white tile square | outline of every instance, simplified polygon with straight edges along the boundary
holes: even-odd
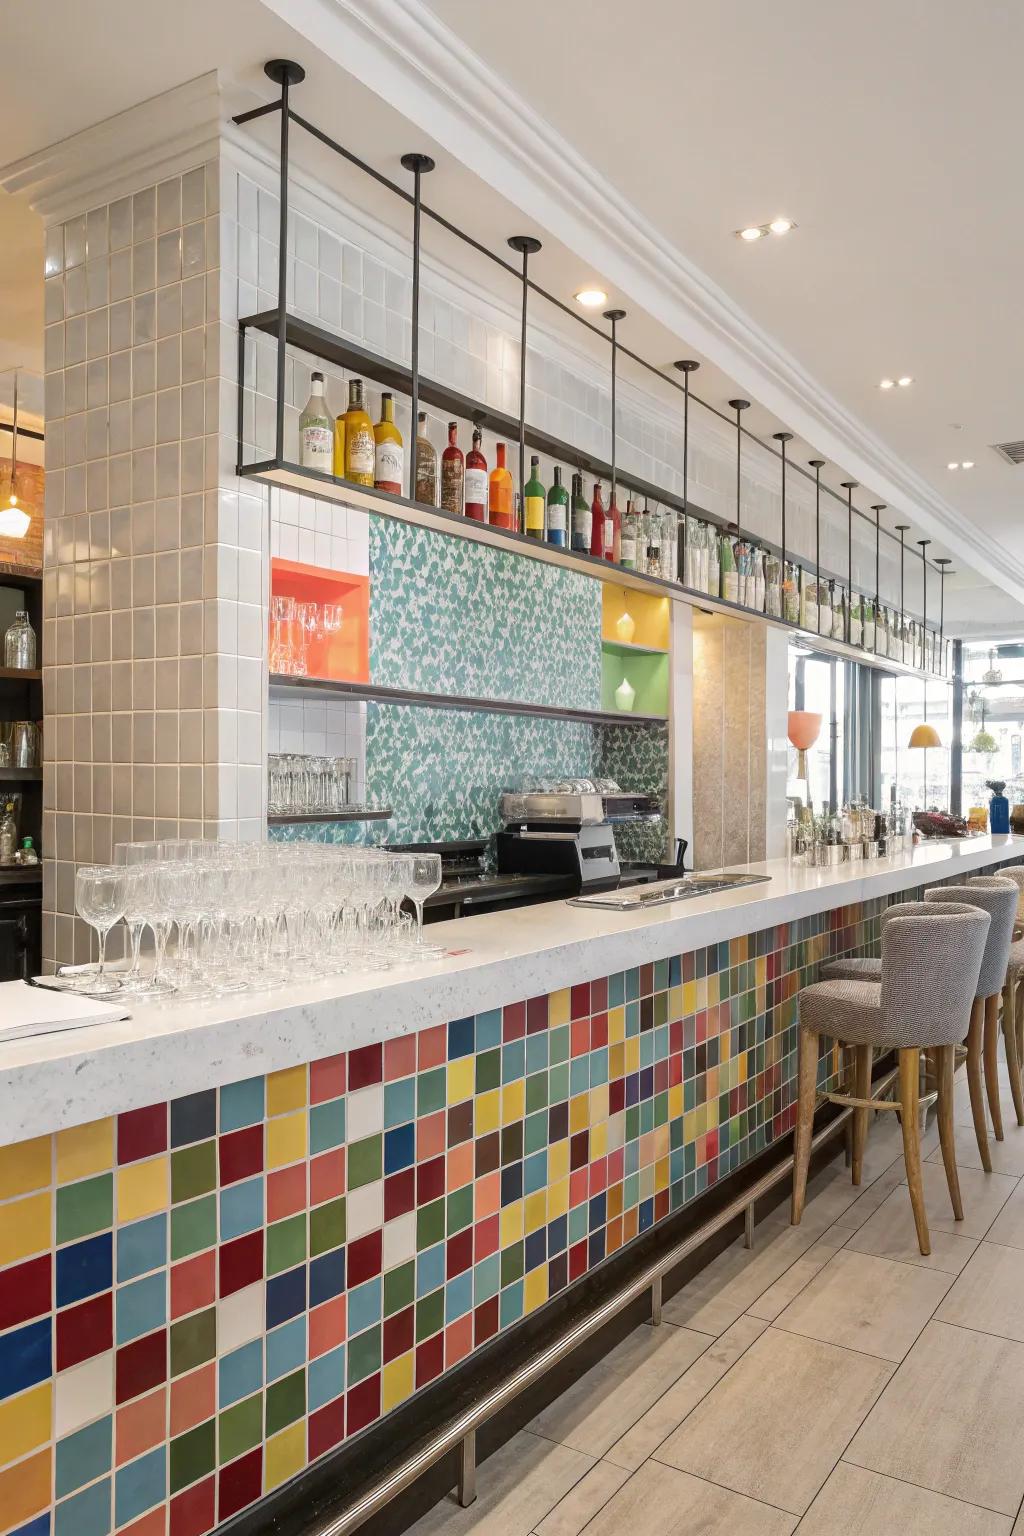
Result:
[[[411,1260],[416,1256],[416,1213],[411,1211],[383,1225],[383,1253],[385,1270]]]
[[[112,1410],[114,1390],[114,1354],[109,1351],[68,1370],[57,1373],[55,1380],[54,1407],[54,1434],[59,1439]]]
[[[379,1180],[349,1192],[346,1201],[346,1231],[348,1242],[382,1227],[383,1222],[383,1181]]]
[[[347,1100],[346,1121],[348,1139],[350,1143],[381,1132],[383,1128],[383,1085],[376,1084],[349,1093]],[[324,727],[324,718],[322,714],[314,720],[303,721],[307,729],[311,726],[322,731]]]
[[[223,1355],[260,1336],[264,1330],[264,1299],[265,1287],[262,1281],[243,1289],[217,1303],[217,1343],[219,1355]]]

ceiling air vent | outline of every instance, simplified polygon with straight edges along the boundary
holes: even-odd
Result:
[[[994,451],[1010,464],[1016,466],[1024,464],[1024,440],[993,444]]]

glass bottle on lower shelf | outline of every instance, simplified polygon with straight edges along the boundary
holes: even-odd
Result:
[[[17,610],[13,622],[5,632],[4,641],[4,666],[9,669],[32,670],[36,668],[37,646],[36,635],[25,610]]]

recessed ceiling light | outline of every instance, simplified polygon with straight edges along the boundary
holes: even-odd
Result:
[[[899,387],[908,387],[914,382],[912,376],[902,376],[898,378],[897,383]]]
[[[738,232],[740,238],[745,241],[749,242],[753,242],[762,238],[764,234],[764,230],[760,227],[756,226],[749,226]]]
[[[785,217],[776,217],[769,225],[770,230],[773,234],[780,235],[789,232],[794,226],[792,221]]]
[[[947,469],[953,471],[959,469],[960,465],[958,461],[954,461],[947,464]]]
[[[598,308],[606,303],[608,297],[605,291],[595,288],[586,288],[577,292],[574,297],[578,303],[587,308]]]
[[[961,467],[966,470],[972,469],[974,466],[974,461],[962,461]]]
[[[883,378],[880,382],[879,387],[883,390],[888,390],[894,387],[895,381],[890,378]]]

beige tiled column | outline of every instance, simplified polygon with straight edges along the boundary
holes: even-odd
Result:
[[[209,120],[204,144],[167,165],[166,141],[152,103],[139,111],[139,137],[152,139],[160,173],[139,166],[128,191],[119,160],[117,195],[104,195],[99,129],[51,152],[51,162],[91,161],[80,191],[64,177],[58,196],[45,197],[46,522],[44,552],[44,959],[49,965],[86,957],[90,933],[74,920],[74,869],[79,862],[109,860],[118,841],[205,834],[261,836],[264,824],[265,654],[268,527],[266,492],[234,478],[237,289],[233,217],[222,209],[222,185],[234,186],[219,140],[220,109],[214,84],[201,98]],[[116,121],[118,154],[132,141],[131,113]]]

